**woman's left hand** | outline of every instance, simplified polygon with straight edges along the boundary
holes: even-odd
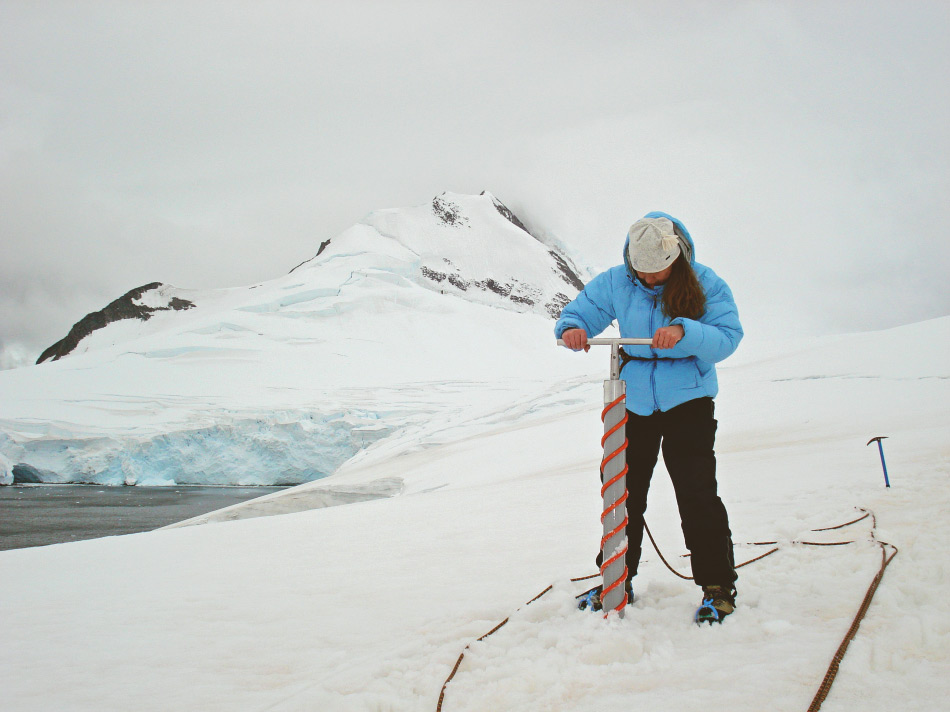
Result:
[[[685,329],[680,325],[671,325],[673,326],[662,327],[658,329],[653,336],[652,347],[656,349],[671,349],[685,336]]]

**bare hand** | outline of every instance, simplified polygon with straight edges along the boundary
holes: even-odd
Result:
[[[652,347],[656,349],[671,349],[685,336],[685,329],[680,325],[674,325],[666,327],[660,327],[654,334],[652,342]]]
[[[587,332],[582,329],[577,328],[565,330],[562,335],[562,339],[566,347],[574,351],[584,350],[587,353],[590,349]]]

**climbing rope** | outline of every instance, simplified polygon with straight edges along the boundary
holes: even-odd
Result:
[[[648,526],[644,520],[644,528],[654,549],[663,563],[669,571],[678,577],[685,580],[694,580],[693,577],[682,574],[675,569],[666,559],[659,548]],[[747,545],[756,546],[775,546],[770,551],[739,564],[734,567],[737,569],[765,558],[779,551],[778,541],[766,541],[762,542],[751,542]],[[806,546],[838,546],[852,544],[854,540],[834,542],[819,542],[794,540],[788,543]],[[842,528],[866,519],[870,514],[865,515],[850,522],[832,527],[810,530],[814,532],[829,531]],[[688,557],[691,555],[686,553],[683,557]]]
[[[891,544],[877,540],[876,535],[876,518],[871,511],[860,509],[866,512],[865,517],[872,516],[871,538],[881,547],[882,562],[879,570],[872,581],[846,635],[835,653],[817,692],[806,712],[817,712],[826,698],[837,675],[842,660],[859,627],[869,608],[874,595],[883,577],[887,567],[898,553],[898,548]]]
[[[656,542],[646,522],[644,520],[644,528],[654,549],[663,563],[669,571],[678,577],[685,580],[693,580],[693,577],[682,574],[672,567],[663,555]],[[737,565],[734,567],[737,569],[765,558],[779,551],[779,547],[776,547],[761,555]],[[775,544],[778,542],[767,542],[770,544]]]
[[[849,629],[834,655],[823,680],[807,712],[817,712],[830,691],[842,660],[846,652],[870,606],[873,597],[883,577],[886,568],[899,551],[896,546],[876,540],[876,517],[868,510],[858,508],[864,515],[854,520],[834,526],[810,530],[814,532],[832,531],[852,525],[870,517],[872,518],[871,539],[881,547],[882,555],[882,563],[880,569],[874,578]],[[435,712],[442,712],[447,686],[453,680],[460,668],[466,653],[473,643],[468,643],[460,654],[452,670],[442,686]],[[680,578],[687,580],[694,579],[678,572],[667,562],[648,527],[644,521],[644,527],[654,549],[668,570]],[[775,545],[773,549],[763,554],[736,565],[737,569],[765,558],[779,551],[778,542],[754,542],[750,545]],[[789,543],[810,546],[833,546],[851,544],[855,541],[827,542],[794,541]],[[489,637],[506,625],[510,619],[510,615],[474,642],[480,642]],[[523,606],[531,605],[553,589],[553,585],[550,585]],[[569,579],[573,583],[600,577],[600,573]],[[888,547],[892,550],[888,556]]]
[[[839,525],[811,530],[813,532],[818,532],[829,531],[843,528],[862,521],[870,516],[872,516],[870,512],[859,508],[859,511],[865,511],[864,515],[858,518]],[[876,519],[871,519],[874,523],[873,525],[876,529]],[[873,527],[872,529],[872,536],[873,534]]]

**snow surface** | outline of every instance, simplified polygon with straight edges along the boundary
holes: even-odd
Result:
[[[824,710],[938,710],[950,695],[950,612],[947,605],[950,449],[947,437],[950,317],[885,332],[816,339],[793,345],[746,344],[721,373],[719,452],[721,494],[727,502],[740,561],[764,551],[743,543],[779,539],[781,552],[740,570],[738,610],[722,627],[699,629],[689,622],[699,596],[694,585],[671,576],[648,548],[635,587],[637,600],[623,621],[576,612],[571,578],[593,572],[592,557],[599,541],[599,413],[606,354],[556,352],[557,358],[582,364],[588,374],[559,380],[523,379],[406,386],[401,396],[411,411],[424,391],[449,388],[442,415],[379,440],[329,478],[286,491],[287,502],[309,488],[354,488],[399,479],[398,495],[307,511],[0,553],[0,604],[5,616],[0,687],[9,710],[435,710],[439,691],[462,649],[510,615],[508,626],[471,648],[446,694],[443,710],[693,710],[704,706],[741,711],[806,710],[882,559],[867,520],[835,532],[810,531],[856,518],[856,506],[875,511],[879,538],[900,548],[844,661]],[[668,558],[687,571],[670,483],[659,470],[651,490],[648,520]],[[893,487],[885,490],[876,447],[864,445],[874,435],[889,435],[884,442]],[[843,547],[803,547],[791,541],[856,541]],[[554,589],[529,607],[523,604],[551,584]]]
[[[165,285],[144,292],[138,299],[132,301],[135,304],[157,310],[170,309],[172,301],[178,291]]]
[[[339,292],[325,298],[320,280],[295,273],[259,288],[203,295],[196,310],[154,316],[140,336],[50,364],[0,373],[0,463],[46,452],[46,464],[85,463],[92,474],[119,451],[122,475],[169,478],[176,468],[207,472],[318,470],[312,455],[340,460],[332,475],[180,526],[153,532],[0,553],[0,704],[5,711],[435,711],[441,687],[465,645],[472,644],[446,695],[443,712],[730,709],[734,712],[805,711],[881,562],[868,519],[838,531],[811,531],[855,519],[860,506],[876,513],[878,538],[899,547],[822,710],[939,710],[950,696],[950,646],[948,477],[950,473],[950,317],[885,331],[771,344],[749,337],[720,369],[721,394],[717,400],[719,479],[741,562],[765,551],[746,542],[779,540],[780,552],[740,570],[738,609],[720,628],[691,625],[699,589],[669,573],[646,544],[633,607],[622,621],[575,611],[574,595],[590,585],[569,580],[592,572],[599,539],[600,408],[608,355],[602,348],[580,355],[556,348],[547,317],[447,294],[400,274],[417,248],[375,238],[369,224],[356,230],[393,254],[389,269],[371,255]],[[689,571],[671,486],[659,465],[646,517],[665,554],[682,571]],[[882,434],[893,488],[885,490],[877,448],[866,441]],[[342,262],[328,250],[305,269],[329,272]],[[806,547],[798,541],[855,541],[846,547]],[[510,615],[510,623],[482,642],[473,642]],[[523,605],[551,584],[553,589],[532,605]]]

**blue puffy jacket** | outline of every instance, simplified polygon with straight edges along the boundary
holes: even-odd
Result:
[[[620,376],[626,381],[627,409],[639,415],[649,415],[656,411],[666,411],[689,400],[718,394],[718,383],[714,364],[735,352],[743,334],[733,296],[727,284],[710,269],[692,260],[692,265],[706,296],[706,310],[699,320],[679,317],[671,320],[662,313],[660,299],[663,287],[649,288],[639,281],[628,262],[625,243],[623,263],[595,277],[576,298],[564,308],[555,328],[558,339],[568,329],[581,328],[591,337],[598,335],[616,319],[622,338],[651,338],[658,328],[679,323],[684,329],[684,337],[673,349],[655,350],[649,346],[624,346],[629,355],[651,360],[631,360],[624,367]],[[665,217],[672,221],[695,253],[692,240],[684,225],[679,220],[662,212],[651,212],[644,217]]]

